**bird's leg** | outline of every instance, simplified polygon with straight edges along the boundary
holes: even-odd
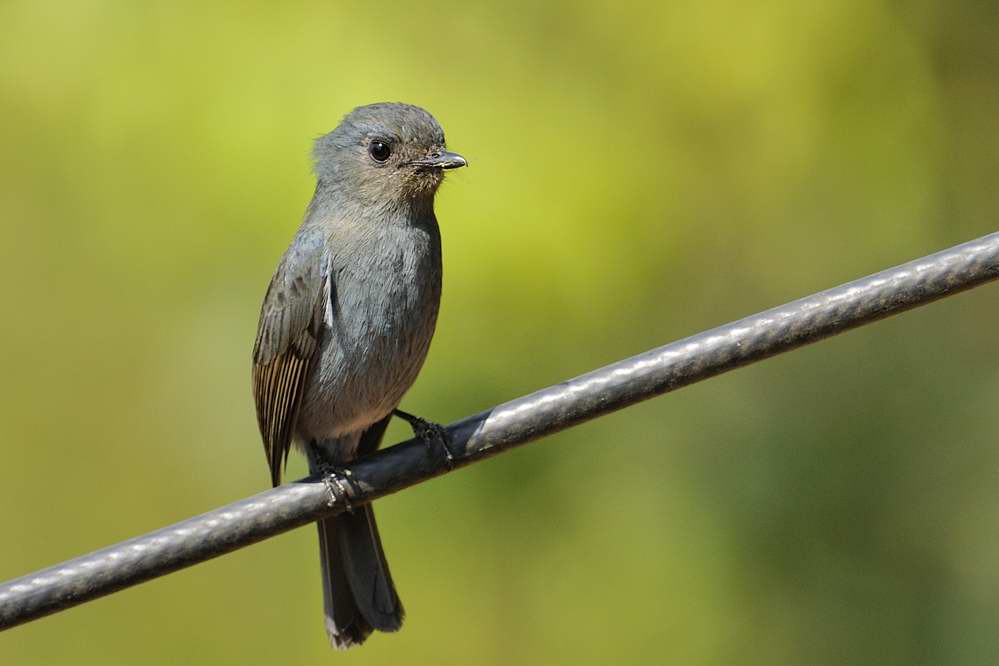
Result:
[[[439,442],[444,452],[445,459],[449,469],[454,469],[454,457],[448,444],[448,435],[446,429],[441,425],[431,422],[399,409],[395,409],[393,414],[407,422],[411,426],[414,436],[423,441],[430,451],[435,441]]]

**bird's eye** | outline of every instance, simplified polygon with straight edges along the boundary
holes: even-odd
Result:
[[[376,140],[371,142],[369,145],[368,152],[375,161],[380,162],[384,162],[388,160],[391,155],[391,147],[385,142]]]

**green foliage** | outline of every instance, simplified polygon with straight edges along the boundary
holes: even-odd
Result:
[[[222,3],[10,2],[0,4],[0,278],[4,481],[0,489],[0,578],[11,578],[261,490],[268,483],[249,393],[249,354],[263,290],[310,197],[309,143],[358,103],[398,99],[430,108],[472,168],[450,176],[438,201],[445,243],[445,296],[435,346],[404,408],[444,422],[633,353],[994,230],[999,216],[999,16],[990,3],[866,0],[831,3],[722,1],[615,6],[598,3]],[[999,470],[999,364],[995,286],[986,288],[668,396],[378,503],[380,522],[409,618],[401,635],[377,636],[351,656],[329,654],[322,628],[314,532],[305,529],[0,636],[3,664],[108,664],[443,663],[989,664],[997,662]]]

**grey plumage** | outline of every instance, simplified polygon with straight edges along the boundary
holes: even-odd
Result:
[[[388,420],[415,379],[426,356],[435,327],[441,291],[441,244],[432,202],[445,170],[466,165],[462,157],[446,151],[443,132],[434,117],[420,108],[402,104],[377,104],[354,109],[335,130],[315,141],[314,155],[317,187],[302,224],[274,274],[263,303],[254,351],[253,388],[259,424],[273,484],[280,484],[281,470],[294,441],[306,450],[311,470],[324,472],[377,449]],[[333,645],[342,649],[362,642],[374,630],[392,631],[400,628],[404,613],[390,576],[370,505],[319,523],[327,631]]]

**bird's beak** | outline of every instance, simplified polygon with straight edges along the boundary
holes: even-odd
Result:
[[[456,153],[447,151],[440,151],[432,154],[423,159],[411,161],[408,164],[421,167],[446,169],[455,169],[467,166],[467,161],[460,155]]]

